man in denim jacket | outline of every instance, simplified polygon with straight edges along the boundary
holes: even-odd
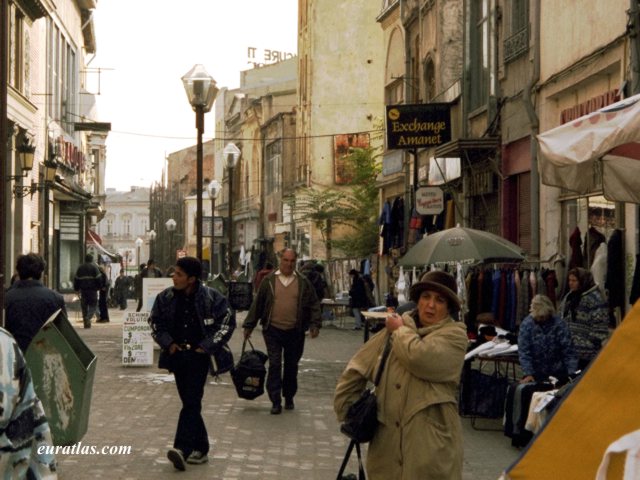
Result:
[[[168,369],[174,374],[177,388],[183,404],[180,414],[173,447],[168,451],[167,456],[177,470],[185,470],[187,464],[202,464],[208,461],[209,442],[205,425],[201,415],[201,404],[212,355],[228,342],[235,328],[235,316],[230,309],[227,299],[217,291],[201,284],[202,266],[199,260],[193,257],[185,257],[178,260],[172,277],[174,286],[163,291],[157,296],[152,309],[149,321],[152,328],[152,336],[162,349],[159,367]]]

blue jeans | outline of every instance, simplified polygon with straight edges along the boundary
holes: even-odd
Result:
[[[363,321],[360,308],[352,308],[352,311],[355,319],[355,323],[354,327],[357,328],[362,328],[363,326]]]

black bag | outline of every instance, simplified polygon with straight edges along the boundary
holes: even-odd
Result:
[[[360,398],[350,406],[347,412],[345,420],[341,426],[341,432],[357,443],[368,443],[373,437],[378,426],[377,413],[377,401],[375,393],[375,389],[379,383],[391,346],[390,337],[388,337],[374,382],[373,387],[367,389],[362,393]]]
[[[232,352],[226,343],[212,355],[211,355],[210,372],[211,375],[216,377],[224,373],[228,372],[232,370],[234,366],[234,360]]]
[[[243,343],[241,356],[240,359],[231,371],[231,376],[238,395],[242,399],[253,400],[264,393],[264,387],[266,372],[265,364],[269,356],[263,352],[256,350],[249,339],[245,339]],[[247,342],[252,350],[245,351]]]

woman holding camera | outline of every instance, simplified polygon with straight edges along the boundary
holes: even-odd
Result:
[[[421,281],[411,286],[410,297],[417,305],[415,309],[402,315],[390,314],[385,321],[386,327],[362,346],[349,362],[336,387],[334,407],[339,420],[343,421],[350,405],[359,398],[368,381],[372,381],[379,366],[380,356],[390,335],[391,350],[376,391],[378,406],[378,424],[375,436],[369,446],[366,465],[367,476],[370,480],[403,479],[440,479],[453,480],[462,478],[463,443],[461,426],[457,408],[457,391],[467,345],[466,327],[463,323],[454,321],[451,314],[460,310],[460,300],[456,293],[456,283],[453,276],[440,270],[423,274]]]

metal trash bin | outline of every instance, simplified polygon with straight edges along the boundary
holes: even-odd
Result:
[[[227,292],[227,282],[225,277],[221,274],[213,275],[211,280],[207,281],[207,286],[215,289],[222,294],[226,296]]]
[[[88,429],[88,425],[92,392],[97,362],[97,358],[80,337],[69,321],[65,313],[58,309],[43,326],[35,336],[26,352],[26,361],[31,373],[36,393],[41,401],[51,429],[54,445],[72,445],[80,441]]]
[[[228,299],[231,307],[236,310],[249,310],[253,299],[253,285],[249,282],[228,282]]]

